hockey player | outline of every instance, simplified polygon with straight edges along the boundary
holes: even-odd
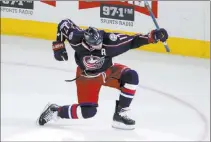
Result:
[[[120,90],[119,100],[116,100],[116,106],[114,112],[112,125],[114,128],[127,129],[135,129],[135,121],[127,115],[131,103],[136,92],[136,89],[139,83],[139,77],[136,71],[124,65],[115,63],[112,62],[112,58],[133,49],[149,44],[154,44],[159,41],[163,42],[168,39],[168,34],[166,30],[162,28],[159,30],[153,30],[146,35],[138,34],[130,36],[125,34],[105,32],[105,31],[90,27],[84,30],[81,29],[69,19],[66,19],[61,21],[58,25],[56,41],[52,43],[53,50],[55,59],[59,61],[68,61],[68,55],[65,46],[65,40],[67,40],[75,52],[75,60],[77,65],[76,80],[78,102],[74,104],[61,106],[54,104],[49,104],[40,116],[38,120],[39,125],[43,125],[57,117],[65,119],[87,119],[95,116],[97,112],[99,93],[101,86],[108,86]]]

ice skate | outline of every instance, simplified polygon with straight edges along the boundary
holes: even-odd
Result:
[[[37,121],[39,125],[44,125],[50,121],[53,120],[57,120],[58,118],[58,110],[59,106],[55,104],[49,104],[45,107],[44,111],[43,111],[38,119],[38,121]]]
[[[127,130],[131,130],[135,129],[135,121],[130,118],[129,117],[127,114],[127,112],[130,110],[127,108],[123,108],[120,106],[119,105],[119,101],[116,101],[116,105],[115,112],[113,118],[113,122],[112,127],[114,128]]]

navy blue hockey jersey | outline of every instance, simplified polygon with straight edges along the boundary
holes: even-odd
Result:
[[[106,32],[102,30],[103,36],[103,45],[101,50],[93,50],[84,40],[84,30],[81,29],[69,19],[65,19],[60,22],[58,26],[57,39],[57,41],[63,41],[68,40],[68,41],[71,46],[75,51],[75,60],[77,65],[84,71],[89,74],[96,74],[104,71],[113,65],[112,58],[121,54],[131,49],[137,48],[144,45],[149,44],[148,39],[148,35],[143,35],[139,34],[130,36],[125,34],[115,33]]]

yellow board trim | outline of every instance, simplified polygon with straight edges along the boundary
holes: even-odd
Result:
[[[56,36],[57,24],[55,23],[40,22],[38,21],[25,20],[6,18],[1,18],[1,34],[7,35],[24,36],[28,37],[39,38],[49,40],[55,40]],[[180,38],[170,37],[167,41],[171,51],[170,55],[171,54],[195,57],[206,58],[210,58],[210,41],[206,41],[191,39]],[[162,53],[166,53],[165,49],[162,43],[159,43],[155,44],[151,44],[143,46],[137,49],[141,50]],[[117,31],[105,29],[107,31],[119,32],[122,33],[131,35],[136,33],[129,32]],[[80,27],[83,28],[87,28],[85,27]]]

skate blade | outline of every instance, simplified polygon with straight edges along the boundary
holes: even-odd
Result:
[[[135,125],[126,125],[120,122],[114,121],[113,122],[112,127],[117,129],[126,130],[134,130],[135,129]]]
[[[47,108],[48,110],[48,107],[53,103],[48,103],[44,108],[42,112],[40,114],[36,121],[36,125],[40,126],[44,126],[42,125],[39,124],[39,120],[41,116],[46,110]]]

